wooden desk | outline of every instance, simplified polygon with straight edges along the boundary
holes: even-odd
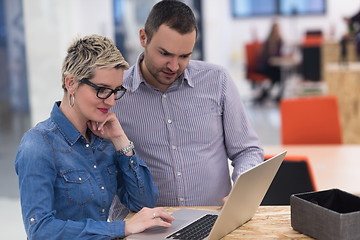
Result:
[[[334,188],[338,188],[353,194],[360,195],[360,176],[359,172],[360,166],[360,145],[345,145],[290,145],[268,146],[264,146],[265,154],[276,154],[286,150],[288,151],[287,155],[294,155],[307,156],[311,164],[317,190],[326,190]]]
[[[255,215],[252,219],[243,225],[226,236],[221,239],[225,240],[229,240],[240,239],[244,240],[249,239],[249,240],[260,239],[264,240],[281,239],[291,239],[295,240],[302,239],[314,239],[292,229],[290,219],[290,206],[260,206]],[[217,210],[220,207],[188,207],[186,208],[205,209]],[[179,207],[170,207],[166,208],[169,212],[173,212],[181,208]]]

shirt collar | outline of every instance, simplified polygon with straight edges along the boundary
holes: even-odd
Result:
[[[124,82],[123,86],[129,91],[131,92],[135,92],[139,87],[141,83],[147,84],[141,73],[140,66],[140,64],[143,59],[143,57],[144,53],[141,53],[138,57],[136,63],[133,67],[126,71],[129,73],[124,76]],[[183,84],[184,83],[193,88],[194,86],[193,80],[191,78],[188,67],[184,70],[184,74],[176,81],[180,81],[179,85]]]
[[[61,111],[59,108],[61,102],[59,101],[55,103],[51,112],[51,118],[57,125],[59,130],[62,134],[67,142],[71,145],[74,145],[79,139],[79,138],[83,136],[81,134],[66,117]]]
[[[191,62],[191,59],[188,66],[185,70],[183,76],[184,79],[187,84],[192,88],[194,87],[194,83],[192,78],[191,77],[190,70],[189,66]]]
[[[142,76],[140,69],[140,62],[142,61],[143,57],[143,53],[138,56],[138,57],[135,65],[125,72],[124,82],[123,86],[128,90],[132,92],[134,92],[137,90],[141,83],[145,83],[145,81],[143,77]]]

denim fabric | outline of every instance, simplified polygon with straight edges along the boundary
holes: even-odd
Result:
[[[116,152],[112,143],[106,140],[91,134],[91,140],[89,144],[80,133],[68,120],[59,109],[60,101],[54,105],[50,118],[36,126],[25,134],[19,146],[15,164],[16,171],[18,175],[23,219],[28,239],[108,239],[124,236],[124,221],[108,222],[109,209],[116,193],[122,202],[132,211],[139,211],[143,206],[151,207],[155,205],[158,196],[158,192],[153,182],[149,171],[146,165],[136,154],[130,157],[126,156],[121,156]]]

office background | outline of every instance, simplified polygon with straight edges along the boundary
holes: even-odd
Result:
[[[54,102],[62,97],[60,68],[69,42],[76,36],[96,33],[116,39],[117,35],[126,36],[122,45],[129,63],[134,63],[136,57],[141,51],[137,35],[147,15],[147,10],[157,1],[152,0],[13,0],[0,0],[0,165],[0,223],[3,239],[25,239],[20,212],[19,197],[16,177],[13,166],[17,145],[23,133],[34,124],[47,118]],[[326,40],[338,41],[347,30],[342,17],[354,15],[360,8],[360,3],[355,0],[326,0],[326,13],[317,15],[273,16],[244,17],[240,18],[234,17],[230,0],[195,0],[186,2],[197,10],[196,14],[201,20],[201,34],[196,53],[193,57],[225,66],[230,72],[238,86],[245,103],[250,102],[253,93],[249,81],[244,78],[244,44],[256,38],[263,40],[267,35],[272,21],[275,17],[280,24],[282,34],[287,42],[298,44],[307,30],[321,30]],[[279,144],[279,121],[277,104],[258,106],[247,104],[248,111],[263,144]],[[121,20],[121,24],[116,24],[116,20]]]

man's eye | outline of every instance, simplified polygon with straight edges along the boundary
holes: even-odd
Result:
[[[168,56],[170,54],[166,52],[161,52],[161,55]]]

